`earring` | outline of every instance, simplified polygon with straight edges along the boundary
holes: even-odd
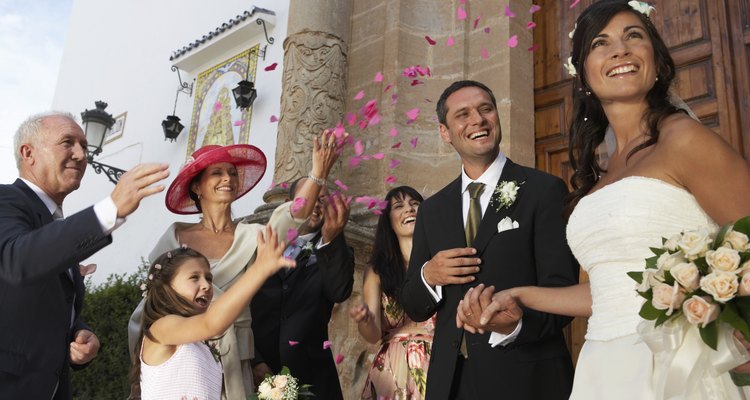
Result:
[[[591,96],[592,93],[591,92],[587,90],[585,93],[586,96]]]
[[[657,76],[656,75],[655,81],[658,82],[659,81],[659,77]]]
[[[201,194],[198,194],[197,197],[198,200],[201,200],[201,196],[202,198]]]

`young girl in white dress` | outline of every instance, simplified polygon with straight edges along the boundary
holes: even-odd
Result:
[[[642,320],[638,315],[643,299],[637,295],[635,282],[626,274],[630,271],[643,271],[651,247],[660,247],[662,238],[710,224],[726,224],[750,214],[750,165],[718,135],[671,104],[669,90],[675,75],[675,65],[649,16],[653,8],[648,3],[624,0],[603,0],[594,3],[580,14],[574,31],[572,56],[567,68],[575,77],[573,118],[570,128],[569,158],[574,170],[568,210],[572,210],[567,229],[568,242],[575,256],[589,275],[590,282],[564,288],[521,287],[495,294],[489,310],[483,309],[492,288],[469,293],[459,308],[457,323],[480,329],[503,318],[517,318],[523,313],[517,303],[541,311],[571,316],[589,317],[586,340],[578,359],[571,399],[660,399],[672,396],[658,390],[654,378],[654,356],[635,330]],[[689,380],[684,387],[668,387],[682,399],[742,399],[746,397],[726,374]],[[604,140],[608,125],[613,129],[616,145],[605,169],[597,161],[597,149]]]
[[[295,262],[282,256],[284,245],[278,242],[275,233],[267,226],[264,233],[258,231],[256,260],[230,289],[211,305],[213,290],[209,263],[203,255],[189,248],[174,249],[157,258],[148,271],[144,311],[142,315],[142,329],[136,352],[140,355],[140,363],[135,363],[131,372],[132,395],[145,400],[182,399],[219,400],[221,396],[222,369],[218,354],[209,347],[206,341],[224,332],[248,304],[267,278],[284,267],[293,267]]]

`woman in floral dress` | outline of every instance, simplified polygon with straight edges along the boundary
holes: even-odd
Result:
[[[372,256],[364,275],[363,302],[350,310],[351,317],[357,322],[360,334],[370,343],[382,342],[368,374],[361,398],[377,400],[398,399],[423,399],[424,395],[434,327],[434,317],[424,322],[418,323],[409,319],[399,303],[397,294],[408,265],[417,210],[423,198],[414,188],[402,186],[392,189],[386,196],[387,205],[378,221]]]

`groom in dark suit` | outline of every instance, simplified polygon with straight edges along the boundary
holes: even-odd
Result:
[[[469,289],[479,284],[492,285],[498,290],[525,285],[548,286],[567,286],[577,283],[578,267],[566,243],[562,206],[567,190],[562,180],[542,172],[515,164],[500,151],[501,131],[495,97],[487,86],[475,81],[460,81],[452,84],[442,94],[437,104],[441,140],[452,145],[462,159],[462,173],[458,178],[420,205],[415,228],[411,257],[400,299],[406,312],[414,321],[424,321],[437,312],[438,316],[427,380],[426,398],[430,400],[451,399],[568,399],[572,385],[573,369],[561,329],[570,322],[569,318],[524,309],[522,314],[492,327],[493,332],[474,334],[457,327],[456,314],[459,303]]]
[[[340,194],[327,197],[325,185],[310,217],[300,228],[298,240],[289,246],[285,255],[296,258],[297,268],[281,271],[267,280],[251,302],[252,327],[255,338],[255,357],[253,361],[253,372],[257,385],[266,373],[277,374],[285,366],[289,368],[292,375],[299,379],[300,384],[310,384],[316,399],[336,400],[343,398],[336,367],[331,349],[324,344],[328,339],[328,326],[334,304],[347,300],[352,292],[354,268],[354,254],[347,244],[343,232],[349,216],[349,206]],[[295,198],[296,190],[306,178],[301,178],[293,183],[290,189],[290,197]],[[290,201],[280,206],[289,209],[294,203]]]
[[[109,233],[122,223],[124,217],[133,212],[143,198],[163,190],[163,186],[148,187],[153,183],[163,179],[168,175],[167,164],[140,165],[123,175],[112,194],[95,205],[65,218],[62,213],[62,204],[65,197],[78,188],[86,167],[86,139],[81,129],[70,114],[54,112],[32,116],[22,124],[14,139],[19,178],[13,184],[0,186],[0,399],[70,399],[72,395],[69,379],[69,368],[82,368],[96,356],[100,345],[97,337],[81,319],[84,289],[79,263],[113,241]]]

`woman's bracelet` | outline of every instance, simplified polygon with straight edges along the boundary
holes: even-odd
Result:
[[[324,180],[326,179],[319,178],[315,176],[314,176],[312,172],[311,171],[308,175],[308,178],[313,181],[313,182],[319,186],[324,186],[326,181]]]

